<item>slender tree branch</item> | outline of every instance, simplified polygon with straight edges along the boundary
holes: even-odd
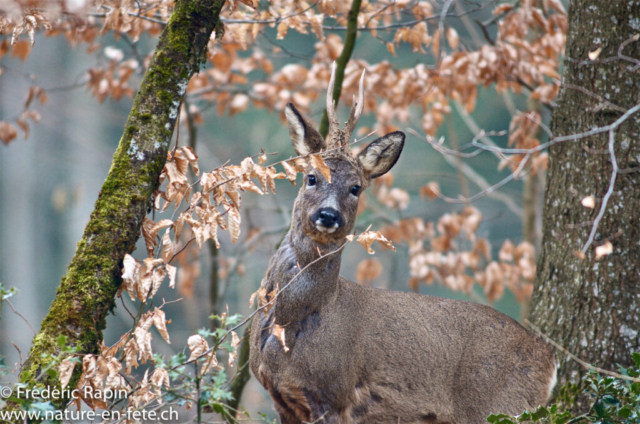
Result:
[[[351,57],[355,44],[358,31],[357,24],[358,15],[360,10],[361,0],[353,0],[348,16],[347,31],[345,39],[345,43],[341,55],[337,58],[335,82],[333,94],[333,98],[336,106],[337,107],[340,98],[344,76],[345,69]],[[319,133],[326,138],[329,128],[327,111],[325,108],[319,128]]]

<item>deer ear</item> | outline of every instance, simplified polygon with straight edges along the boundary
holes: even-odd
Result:
[[[326,147],[326,143],[324,139],[320,134],[299,112],[292,103],[288,103],[285,108],[285,115],[287,119],[290,135],[295,152],[300,156],[319,152]]]
[[[398,159],[403,148],[405,138],[405,134],[399,130],[388,134],[372,142],[358,154],[358,158],[365,172],[369,178],[376,178],[386,173],[394,166]]]

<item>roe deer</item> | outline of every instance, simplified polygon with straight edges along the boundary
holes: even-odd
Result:
[[[272,396],[282,424],[322,422],[329,423],[446,423],[469,424],[482,423],[490,413],[518,414],[546,403],[555,383],[556,368],[551,349],[539,338],[508,317],[489,307],[474,303],[411,293],[386,291],[362,286],[340,277],[341,253],[324,255],[340,248],[354,226],[359,196],[372,179],[385,174],[397,162],[406,136],[401,132],[393,132],[372,142],[354,157],[349,150],[349,140],[363,109],[363,76],[360,81],[359,94],[344,129],[340,130],[332,97],[334,78],[332,73],[327,96],[327,109],[330,125],[327,145],[315,128],[289,103],[285,112],[294,149],[299,156],[319,152],[326,147],[323,158],[331,173],[331,184],[310,165],[293,208],[291,228],[269,265],[262,287],[269,293],[284,286],[300,273],[278,297],[266,315],[260,312],[253,321],[251,333],[251,370]],[[283,327],[286,348],[274,332],[275,325]]]

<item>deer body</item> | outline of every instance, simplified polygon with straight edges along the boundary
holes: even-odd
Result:
[[[343,148],[326,152],[325,162],[331,171],[331,183],[310,166],[293,209],[291,228],[272,259],[262,284],[268,294],[284,287],[267,314],[259,313],[253,321],[251,335],[251,367],[256,377],[272,396],[283,424],[313,422],[366,424],[385,423],[447,423],[468,424],[483,423],[490,413],[518,414],[546,403],[555,382],[555,363],[549,346],[513,320],[489,307],[469,302],[364,287],[340,277],[341,247],[354,226],[358,196],[371,179],[383,174],[395,164],[404,143],[404,134],[396,132],[374,141],[355,157]],[[291,104],[286,111],[294,147],[300,156],[324,148],[320,136]],[[352,112],[345,133],[335,128],[327,140],[348,140],[359,113],[357,105]],[[272,333],[275,325],[284,328],[285,344]],[[330,122],[337,123],[328,101]],[[358,104],[362,105],[362,84]]]

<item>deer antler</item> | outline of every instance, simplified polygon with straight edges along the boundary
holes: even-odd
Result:
[[[326,106],[328,120],[329,126],[329,130],[327,138],[328,144],[328,148],[334,148],[340,131],[338,118],[337,117],[335,107],[335,102],[333,99],[333,95],[335,80],[336,69],[336,65],[335,60],[332,65],[332,71],[330,81],[327,89]]]
[[[340,130],[340,125],[337,117],[333,95],[335,81],[336,67],[336,62],[332,63],[332,72],[329,84],[327,90],[326,107],[329,126],[329,130],[327,138],[328,149],[345,146],[347,144],[356,125],[362,113],[364,105],[364,77],[365,73],[364,69],[360,79],[358,96],[357,101],[354,95],[354,102],[347,122],[343,130]]]
[[[357,101],[354,94],[353,103],[348,120],[343,131],[344,135],[345,142],[348,142],[350,139],[353,131],[362,114],[364,105],[364,82],[365,70],[363,70],[359,83],[359,88]]]

